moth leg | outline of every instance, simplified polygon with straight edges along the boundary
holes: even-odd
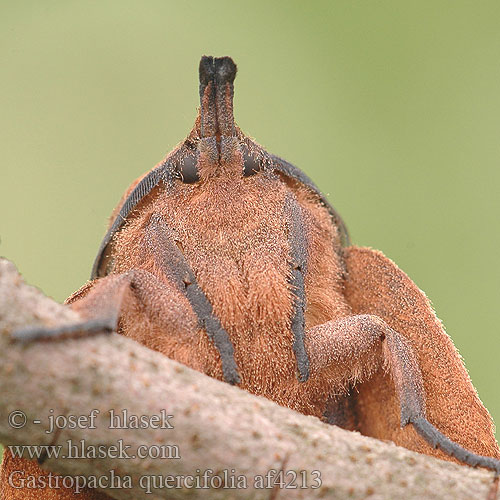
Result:
[[[241,381],[234,355],[234,347],[228,333],[213,310],[213,306],[198,283],[196,276],[184,254],[182,243],[177,237],[175,232],[168,224],[162,214],[154,213],[145,229],[143,243],[150,257],[165,275],[167,279],[177,287],[189,301],[190,306],[196,315],[200,324],[205,330],[208,336],[213,342],[220,356],[224,380],[231,384],[237,384]]]
[[[111,275],[89,282],[66,301],[70,307],[79,313],[82,321],[76,324],[53,328],[39,327],[28,330],[14,332],[14,336],[17,340],[27,342],[45,338],[57,340],[63,336],[85,335],[102,332],[101,327],[107,331],[118,331],[139,342],[201,372],[207,372],[208,359],[217,357],[216,349],[199,324],[198,318],[184,292],[167,280],[162,281],[147,271],[141,270],[133,270],[122,274]],[[15,458],[6,448],[2,466],[0,470],[0,497],[9,500],[29,498],[25,488],[17,489],[9,485],[8,478],[14,471],[21,471],[36,478],[47,475],[35,461],[22,458]],[[72,488],[63,488],[57,491],[47,488],[42,491],[37,490],[36,498],[48,500],[74,498],[85,500],[102,500],[110,498],[103,493],[88,489],[77,495]],[[205,351],[199,347],[206,347]]]
[[[138,317],[153,318],[156,326],[162,325],[165,331],[175,331],[175,326],[182,330],[186,330],[188,312],[196,318],[196,324],[191,326],[191,331],[197,330],[200,325],[215,345],[221,359],[224,381],[234,384],[241,382],[234,356],[234,348],[228,334],[215,314],[211,304],[198,284],[195,276],[179,245],[176,243],[173,232],[161,215],[153,214],[148,225],[145,227],[143,239],[140,243],[144,249],[144,257],[155,261],[155,267],[162,279],[142,269],[135,269],[122,274],[110,275],[90,282],[68,299],[75,309],[86,318],[83,322],[66,327],[64,326],[55,328],[35,327],[14,332],[12,336],[14,340],[28,342],[36,339],[85,335],[115,330],[121,313],[129,313],[139,308],[138,300],[145,309]],[[134,319],[134,314],[128,314],[130,326],[122,329],[129,336],[139,337],[140,342],[176,360],[175,349],[168,353],[150,344],[156,342],[158,335],[146,334],[146,329],[140,327],[140,323]]]
[[[122,274],[112,275],[89,282],[65,301],[74,310],[80,314],[81,322],[54,327],[34,326],[12,332],[11,337],[18,342],[29,342],[45,339],[61,339],[117,331],[121,321],[125,321],[135,313],[138,317],[137,323],[154,323],[155,327],[164,331],[163,337],[171,333],[186,339],[197,329],[197,321],[186,298],[173,286],[161,281],[149,272],[142,270],[133,270]],[[162,314],[155,313],[161,308]]]
[[[425,394],[422,376],[416,355],[408,340],[390,327],[381,319],[374,315],[363,314],[351,316],[319,325],[307,330],[306,343],[311,363],[311,374],[320,376],[338,385],[354,384],[363,382],[382,369],[390,373],[399,402],[400,410],[400,426],[405,427],[410,422],[422,438],[434,448],[439,448],[445,453],[469,465],[486,467],[500,473],[500,460],[475,454],[449,439],[428,421],[426,415]]]
[[[355,315],[328,322],[309,329],[306,335],[306,345],[311,364],[311,375],[320,376],[338,386],[345,386],[365,381],[382,368],[390,372],[400,401],[400,415],[401,427],[420,417],[425,417],[425,399],[421,374],[414,353],[406,339],[393,330],[382,320],[374,315]]]
[[[479,398],[460,356],[436,315],[428,299],[413,281],[389,259],[380,252],[369,248],[360,248],[352,246],[343,251],[347,272],[344,295],[354,314],[371,314],[377,316],[409,342],[417,359],[424,386],[427,420],[450,440],[479,455],[500,459],[500,451],[494,435],[494,427],[491,417]],[[404,447],[444,459],[450,459],[448,455],[428,444],[418,435],[425,432],[429,440],[434,440],[433,433],[424,423],[400,428],[397,396],[390,376],[381,371],[357,387],[356,400],[356,410],[359,423],[358,430],[363,434],[383,439],[388,439]]]
[[[107,333],[114,331],[114,322],[106,319],[90,320],[68,325],[55,327],[32,326],[13,331],[11,337],[15,342],[26,343],[38,340],[53,338],[65,339],[96,334]]]
[[[119,276],[110,276],[102,280],[96,280],[85,285],[69,298],[67,302],[74,298],[79,299],[82,303],[77,302],[70,307],[80,313],[81,321],[75,323],[55,326],[36,325],[16,330],[10,334],[14,341],[21,343],[26,343],[44,339],[58,339],[73,338],[102,333],[109,333],[116,330],[120,309],[122,305],[125,289],[131,284],[132,276]]]
[[[500,473],[500,460],[494,458],[476,454],[466,449],[447,437],[442,433],[425,418],[421,417],[411,421],[418,434],[428,443],[435,448],[439,448],[445,453],[456,458],[460,461],[469,465],[484,467],[495,471],[498,476]]]
[[[146,330],[153,324],[159,334],[154,341],[156,345],[148,345],[159,350],[167,348],[166,342],[190,341],[189,335],[195,335],[197,324],[196,317],[184,302],[181,294],[146,271],[133,271],[119,275],[112,275],[88,283],[68,299],[69,306],[80,314],[81,322],[55,328],[35,327],[14,332],[13,336],[17,341],[28,342],[46,338],[56,340],[60,338],[97,333],[116,331],[121,321],[130,321],[130,316],[137,315],[137,321]],[[0,497],[9,500],[32,498],[26,488],[17,488],[10,484],[9,478],[14,474],[21,472],[27,477],[32,477],[38,480],[46,477],[47,472],[41,469],[37,461],[15,457],[6,447],[0,472]],[[77,498],[83,500],[100,500],[111,499],[105,493],[86,488],[78,495],[72,487],[56,489],[47,488],[37,489],[36,499],[47,500]],[[164,316],[155,315],[152,308],[155,303],[165,305]],[[130,331],[131,335],[140,340],[139,333],[138,328]],[[191,359],[192,366],[197,362]]]

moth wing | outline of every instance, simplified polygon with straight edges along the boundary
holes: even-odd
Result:
[[[424,292],[393,262],[379,251],[353,246],[344,249],[347,269],[347,277],[345,285],[345,297],[356,314],[376,314],[411,342],[418,359],[423,378],[426,397],[426,411],[428,420],[451,440],[478,454],[499,458],[500,452],[494,436],[494,426],[490,415],[480,400],[460,356],[451,339],[447,334]],[[440,451],[432,449],[415,431],[411,425],[401,428],[399,403],[389,373],[379,373],[367,382],[358,386],[359,392],[356,396],[356,415],[361,433],[382,439],[388,439],[413,450],[450,459]]]

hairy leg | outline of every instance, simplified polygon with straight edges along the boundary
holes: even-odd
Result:
[[[425,417],[425,399],[421,375],[416,358],[408,342],[375,315],[356,315],[325,323],[309,329],[306,336],[306,344],[311,363],[311,374],[330,380],[337,386],[361,383],[383,369],[391,373],[400,404],[400,413],[401,427],[420,417]]]
[[[460,356],[436,315],[428,299],[415,283],[389,259],[380,252],[369,248],[350,247],[344,251],[348,277],[345,282],[345,296],[355,314],[375,314],[407,340],[416,356],[424,385],[427,420],[451,440],[480,455],[500,458],[500,451],[494,435],[494,427],[491,417],[479,398]],[[397,410],[398,402],[390,377],[380,372],[358,388],[356,409],[360,422],[359,430],[364,434],[391,440],[405,447],[444,458],[445,454],[429,445],[417,435],[418,424],[400,429]]]
[[[142,343],[200,371],[205,371],[206,367],[204,359],[195,355],[191,346],[206,341],[207,345],[211,344],[203,330],[199,328],[197,315],[192,311],[188,299],[174,286],[166,282],[162,282],[146,271],[132,271],[119,275],[113,275],[90,282],[70,297],[67,302],[81,315],[81,322],[56,328],[36,327],[13,332],[14,340],[25,342],[40,339],[55,339],[115,331],[121,327],[126,335]],[[101,500],[110,498],[103,493],[87,489],[77,495],[72,488],[51,489],[47,488],[30,490],[25,488],[16,488],[9,477],[17,478],[30,476],[41,479],[49,473],[43,470],[36,461],[13,457],[7,448],[4,454],[0,478],[0,498],[7,500],[65,500],[73,499],[86,500]],[[212,347],[213,358],[217,356],[216,349]]]
[[[306,344],[311,364],[311,375],[323,377],[337,387],[351,385],[362,387],[364,382],[384,371],[390,376],[399,406],[399,429],[411,423],[421,437],[433,448],[439,448],[446,454],[472,466],[479,465],[500,472],[500,460],[490,457],[480,455],[466,449],[448,438],[427,420],[426,411],[426,398],[422,375],[416,354],[409,341],[390,327],[377,316],[366,314],[351,316],[313,327],[307,331]],[[383,418],[383,408],[379,407],[380,414],[373,418]],[[402,442],[404,446],[414,449],[408,442]]]

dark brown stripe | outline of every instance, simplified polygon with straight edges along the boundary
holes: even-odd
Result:
[[[240,378],[236,362],[234,358],[234,348],[228,333],[223,327],[219,319],[214,313],[212,305],[199,285],[193,272],[183,253],[173,240],[173,232],[160,216],[153,216],[147,230],[147,241],[155,258],[159,258],[158,264],[163,267],[166,274],[187,297],[198,319],[200,326],[205,330],[217,349],[221,357],[224,380],[231,384],[239,384]]]
[[[339,230],[342,246],[348,246],[351,244],[347,228],[341,217],[329,202],[327,198],[307,175],[296,166],[281,158],[273,154],[269,153],[251,139],[247,137],[238,129],[238,136],[247,149],[247,153],[260,165],[261,169],[269,171],[278,171],[286,176],[295,180],[307,187],[319,197],[321,202],[328,210],[334,224]]]
[[[484,467],[492,470],[500,475],[500,460],[476,454],[466,449],[449,439],[432,425],[429,421],[422,417],[418,417],[410,420],[418,433],[426,442],[434,448],[438,448],[448,455],[456,458],[460,461],[469,465]]]
[[[304,277],[307,271],[307,241],[305,233],[305,228],[300,205],[292,194],[288,194],[284,206],[286,220],[289,225],[289,240],[291,256],[291,277],[289,281],[295,298],[291,321],[291,328],[294,338],[293,347],[300,381],[305,382],[309,377],[309,359],[306,351],[304,342],[305,328],[305,316],[306,298]]]
[[[341,217],[329,202],[326,197],[306,174],[299,169],[298,167],[275,155],[269,154],[271,160],[272,166],[284,174],[298,181],[309,188],[320,197],[321,201],[327,208],[332,218],[334,223],[339,230],[343,247],[344,246],[350,246],[350,240],[347,228]]]
[[[49,327],[42,325],[27,327],[13,331],[10,335],[13,342],[24,343],[28,343],[40,340],[47,340],[51,339],[60,340],[68,338],[77,338],[100,334],[113,332],[116,328],[116,317],[111,318],[100,319],[92,319],[78,323],[53,327]]]
[[[157,186],[162,182],[168,187],[173,182],[174,176],[173,162],[166,161],[149,172],[137,185],[126,199],[122,206],[118,215],[104,237],[102,241],[93,265],[91,275],[91,279],[106,276],[110,270],[102,269],[101,265],[108,249],[108,247],[113,237],[122,227],[127,217],[139,202],[149,194],[153,188]]]

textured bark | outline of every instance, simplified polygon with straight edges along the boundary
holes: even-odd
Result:
[[[60,444],[64,447],[69,439],[76,443],[83,439],[88,450],[99,445],[113,446],[121,438],[132,456],[140,445],[177,445],[181,459],[109,458],[96,460],[66,459],[47,459],[42,467],[61,475],[109,476],[111,468],[121,477],[130,476],[135,489],[105,489],[107,494],[120,499],[201,498],[215,499],[224,498],[299,498],[442,499],[491,498],[494,473],[457,465],[414,453],[402,448],[324,424],[315,418],[302,415],[198,373],[132,341],[114,334],[53,342],[39,342],[24,346],[10,343],[9,331],[34,324],[59,325],[76,321],[76,314],[46,297],[39,291],[24,284],[13,265],[5,260],[0,260],[0,442],[6,444]],[[225,472],[237,484],[239,475],[246,477],[247,488],[173,489],[156,490],[148,495],[139,485],[141,476],[183,476],[195,474],[197,469],[202,473],[210,468],[209,478]],[[158,415],[163,408],[171,417],[172,429],[109,429],[109,409],[127,410],[129,415]],[[322,485],[316,489],[258,489],[254,487],[254,477],[272,470],[298,471],[296,484],[300,486],[303,477],[299,471],[307,471],[309,487],[315,484],[313,471],[320,471]],[[93,408],[101,411],[95,422],[97,429],[63,429],[56,435],[46,433],[49,415],[88,415]],[[17,410],[24,411],[28,422],[23,428],[14,429],[8,425],[8,415]],[[293,477],[289,473],[284,479],[287,483]],[[42,424],[33,424],[34,419],[40,419]]]

